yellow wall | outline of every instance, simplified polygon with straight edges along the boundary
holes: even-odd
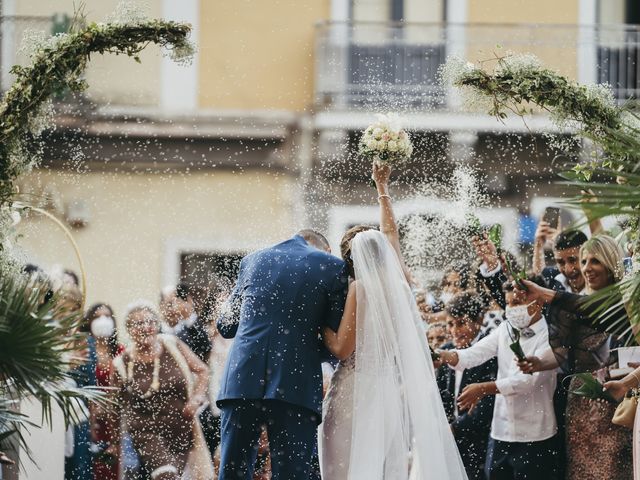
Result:
[[[314,66],[314,24],[329,17],[330,0],[284,0],[276,2],[242,0],[238,1],[202,1],[199,47],[200,54],[199,107],[209,108],[302,110],[312,102]]]
[[[468,22],[473,23],[531,23],[554,24],[576,24],[578,20],[578,8],[579,0],[468,0]]]
[[[173,240],[207,246],[225,245],[237,252],[277,242],[293,234],[292,207],[292,182],[290,178],[265,171],[240,174],[216,171],[169,176],[156,174],[129,175],[112,173],[75,175],[36,171],[23,181],[23,191],[42,195],[44,186],[58,193],[65,204],[74,199],[81,199],[88,202],[91,218],[87,227],[74,230],[74,236],[81,250],[88,276],[88,303],[101,300],[112,304],[120,314],[128,303],[141,297],[155,302],[162,287],[167,242]],[[34,215],[20,223],[20,231],[24,236],[19,243],[33,262],[48,268],[56,264],[78,270],[72,247],[52,223]]]
[[[579,40],[577,27],[579,0],[539,0],[535,1],[523,0],[469,0],[468,22],[471,24],[466,31],[467,57],[472,62],[490,59],[510,53],[530,53],[536,55],[545,66],[571,78],[576,78],[578,67],[577,45]]]

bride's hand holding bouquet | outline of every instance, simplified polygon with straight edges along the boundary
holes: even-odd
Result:
[[[391,172],[392,169],[389,165],[376,163],[374,162],[372,169],[372,175],[371,177],[374,182],[379,196],[389,196],[388,185]]]

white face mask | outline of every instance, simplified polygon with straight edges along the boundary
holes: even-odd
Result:
[[[514,328],[519,329],[523,329],[529,327],[533,316],[529,314],[528,310],[529,306],[534,304],[536,302],[532,302],[528,305],[510,306],[506,306],[505,311],[505,316],[507,320]]]
[[[453,299],[455,295],[453,293],[449,292],[442,292],[440,296],[440,301],[441,299],[442,303],[447,304]]]
[[[95,337],[100,338],[107,338],[112,336],[115,331],[115,323],[112,317],[103,315],[93,320],[91,324],[91,332]]]

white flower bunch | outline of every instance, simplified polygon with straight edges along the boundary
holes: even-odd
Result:
[[[166,54],[172,61],[179,65],[184,66],[189,66],[193,64],[193,58],[197,51],[196,45],[192,42],[187,40],[180,45],[176,45],[171,48],[169,48]]]
[[[537,56],[529,53],[516,53],[508,51],[502,59],[504,61],[497,63],[495,71],[495,75],[503,75],[509,73],[515,76],[522,75],[532,71],[536,71],[542,69],[543,67],[542,63]]]
[[[446,62],[439,67],[438,74],[440,82],[443,86],[450,87],[456,84],[456,82],[479,67],[457,55],[447,56]]]
[[[385,115],[378,115],[378,121],[366,128],[359,142],[359,153],[364,156],[382,164],[395,164],[408,160],[411,156],[413,152],[413,146],[410,138],[407,132],[401,128],[399,119],[396,115],[390,114]]]
[[[480,70],[479,66],[467,61],[461,57],[454,55],[448,57],[443,65],[440,66],[438,73],[440,84],[449,89],[455,86],[455,94],[459,97],[461,106],[464,110],[474,112],[486,112],[493,106],[492,98],[480,90],[467,86],[458,85],[458,82],[468,75]]]
[[[143,23],[149,19],[148,10],[149,12],[149,6],[145,3],[137,3],[130,0],[121,0],[117,5],[113,13],[107,17],[106,22],[109,24],[134,25]]]

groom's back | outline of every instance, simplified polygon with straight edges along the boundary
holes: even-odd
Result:
[[[235,341],[230,353],[225,376],[218,399],[278,399],[319,411],[321,400],[321,382],[319,334],[322,326],[327,325],[337,329],[342,313],[346,289],[346,279],[344,275],[344,263],[338,258],[311,247],[300,237],[296,236],[290,240],[247,256],[243,261],[234,295],[241,297],[240,318]]]

